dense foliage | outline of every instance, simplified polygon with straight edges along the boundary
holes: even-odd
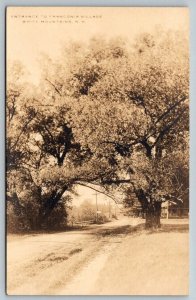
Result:
[[[19,63],[12,64],[8,73],[7,96],[7,159],[8,199],[19,217],[26,216],[29,228],[39,228],[47,225],[52,212],[59,207],[60,203],[64,203],[62,210],[65,210],[70,200],[70,194],[74,192],[74,186],[90,184],[102,186],[107,190],[119,187],[131,189],[143,206],[149,226],[159,226],[161,202],[168,200],[182,201],[188,190],[188,136],[189,124],[188,115],[189,81],[188,41],[182,32],[160,32],[152,34],[144,34],[138,37],[132,45],[119,38],[108,40],[101,38],[93,38],[86,44],[72,43],[62,49],[62,54],[54,61],[46,56],[42,57],[42,74],[39,87],[34,87],[22,80],[24,71]],[[29,215],[33,216],[34,221],[30,220]]]

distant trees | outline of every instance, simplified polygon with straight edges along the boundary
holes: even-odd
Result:
[[[69,211],[69,216],[68,220],[69,222],[72,226],[81,225],[85,224],[86,221],[87,225],[89,223],[104,223],[109,221],[109,215],[113,209],[112,205],[110,208],[110,212],[109,214],[109,209],[107,204],[99,203],[99,212],[97,215],[97,207],[95,203],[94,202],[93,204],[91,200],[85,200],[78,206],[73,206]]]
[[[47,57],[43,57],[42,64],[42,76],[39,87],[35,90],[16,80],[12,81],[11,76],[8,76],[7,96],[7,121],[8,131],[7,140],[8,186],[10,199],[22,209],[21,202],[21,190],[31,191],[34,204],[38,202],[37,220],[39,225],[48,218],[63,197],[73,191],[75,185],[88,184],[103,185],[106,189],[128,184],[145,209],[148,227],[159,226],[161,202],[168,198],[179,199],[181,194],[188,190],[186,176],[188,168],[188,120],[189,76],[188,45],[187,37],[180,32],[159,32],[154,34],[144,34],[138,37],[132,46],[120,38],[109,40],[98,38],[91,39],[87,45],[72,43],[64,48],[59,58],[54,61]],[[184,175],[179,179],[179,169]],[[22,76],[17,75],[20,82]]]

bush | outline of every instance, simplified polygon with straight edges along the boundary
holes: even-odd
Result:
[[[43,217],[39,215],[39,211],[35,209],[31,202],[26,202],[26,204],[20,212],[16,208],[11,202],[8,202],[7,209],[7,228],[8,232],[16,233],[19,232],[24,232],[34,230],[59,230],[65,228],[67,224],[67,210],[65,204],[61,202],[57,204],[57,205],[52,211],[48,217],[44,219]]]

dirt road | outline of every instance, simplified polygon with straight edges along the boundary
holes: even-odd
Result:
[[[8,237],[7,256],[8,265],[7,270],[7,294],[12,295],[59,295],[128,294],[132,295],[151,294],[187,294],[188,290],[188,225],[183,221],[170,221],[170,224],[164,224],[161,232],[143,232],[141,219],[132,219],[127,217],[102,225],[97,225],[84,230],[46,234],[39,234],[18,236],[12,235]]]

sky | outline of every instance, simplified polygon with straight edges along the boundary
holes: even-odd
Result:
[[[131,8],[125,7],[117,8],[105,7],[107,8],[73,7],[9,7],[7,10],[7,16],[6,37],[7,45],[6,49],[8,61],[20,60],[30,73],[29,80],[36,85],[39,81],[40,75],[40,68],[39,61],[41,53],[45,53],[53,58],[57,57],[60,53],[63,44],[67,44],[70,40],[87,42],[91,37],[98,35],[104,35],[109,38],[117,36],[123,36],[131,41],[139,34],[145,32],[151,32],[157,25],[165,29],[184,30],[188,30],[189,24],[189,17],[188,8]],[[81,187],[78,190],[79,196],[74,198],[74,204],[79,204],[86,199],[95,201],[95,191]],[[100,202],[105,202],[105,196],[99,193],[98,198]]]
[[[98,208],[99,206],[99,204],[107,204],[107,206],[110,200],[110,205],[115,205],[115,202],[110,198],[105,195],[105,194],[97,192],[97,196],[96,193],[96,191],[89,188],[84,187],[80,186],[77,186],[76,189],[75,189],[78,194],[78,196],[72,196],[73,198],[73,205],[78,206],[84,201],[86,200],[94,204],[96,204],[96,196],[97,198]],[[118,194],[116,198],[117,203],[117,207],[118,205],[120,208],[119,202],[122,198],[122,194]],[[98,188],[97,188],[97,190],[102,190]]]

